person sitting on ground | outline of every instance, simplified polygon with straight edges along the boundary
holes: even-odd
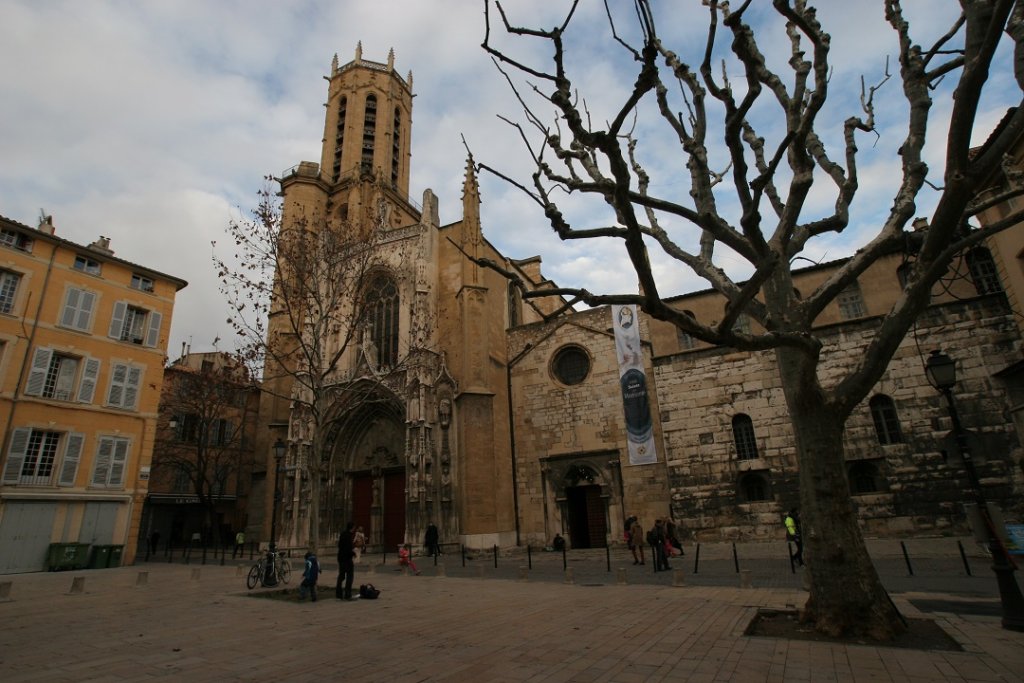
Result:
[[[557,532],[552,541],[552,546],[553,550],[558,551],[562,551],[566,548],[564,538]]]
[[[411,546],[408,543],[399,548],[399,565],[403,567],[409,566],[415,575],[420,575],[420,573],[412,559]]]

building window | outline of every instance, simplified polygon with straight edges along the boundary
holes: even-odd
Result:
[[[565,385],[574,385],[582,383],[588,375],[591,367],[589,355],[581,348],[577,346],[568,346],[559,350],[553,358],[552,369],[556,378]]]
[[[906,290],[908,285],[911,268],[911,264],[905,262],[898,266],[896,272],[898,281],[901,289]]]
[[[371,340],[376,348],[378,368],[395,367],[398,357],[399,320],[399,296],[397,286],[391,278],[384,275],[377,275],[373,279],[366,295],[366,318],[368,322]]]
[[[689,350],[694,348],[695,344],[695,340],[693,336],[687,333],[680,328],[676,328],[677,342],[680,350]]]
[[[867,494],[880,491],[878,469],[875,464],[869,461],[858,461],[849,465],[848,475],[848,479],[851,491],[854,495],[861,494]]]
[[[84,438],[83,434],[19,428],[12,431],[11,444],[3,473],[3,483],[47,486],[52,485],[53,475],[57,468],[57,458],[60,445],[63,440],[64,451],[57,484],[61,486],[74,486]]]
[[[971,278],[979,295],[997,293],[1003,291],[998,275],[997,268],[990,251],[984,247],[976,247],[968,251],[965,258],[970,272]]]
[[[871,398],[869,405],[875,427],[878,442],[883,445],[895,444],[903,442],[898,415],[893,401],[889,396],[878,394]]]
[[[26,252],[31,253],[33,245],[33,240],[25,235],[14,230],[6,229],[0,230],[0,245],[10,248]]]
[[[751,319],[749,315],[745,313],[741,313],[734,322],[732,330],[735,334],[742,334],[749,335],[751,332]]]
[[[333,166],[333,177],[335,183],[339,181],[341,173],[341,166],[344,138],[344,134],[346,118],[347,99],[344,95],[339,98],[338,111],[338,119],[336,129],[336,135]]]
[[[132,274],[130,285],[131,288],[146,292],[152,293],[154,290],[154,281],[150,278],[137,274]]]
[[[0,270],[0,312],[5,313],[11,313],[14,308],[15,298],[20,281],[21,275],[10,271]]]
[[[126,438],[106,437],[100,437],[96,458],[90,484],[95,487],[123,487],[128,452],[130,444],[130,440]]]
[[[740,460],[749,460],[759,458],[758,452],[753,424],[751,418],[745,414],[736,414],[732,420],[732,427],[737,458]]]
[[[162,318],[161,314],[154,311],[149,311],[129,304],[123,301],[115,302],[114,310],[108,335],[112,338],[154,348],[158,343]]]
[[[66,293],[65,300],[60,319],[60,325],[66,327],[86,332],[91,330],[91,318],[96,298],[93,292],[75,288],[69,288]]]
[[[393,126],[392,149],[391,178],[392,187],[397,189],[399,177],[399,172],[401,152],[401,113],[400,109],[396,107],[394,111]]]
[[[81,255],[76,255],[73,266],[77,270],[84,272],[91,275],[100,275],[101,271],[101,266],[99,262],[89,257]]]
[[[364,113],[364,123],[361,158],[361,171],[364,173],[372,173],[375,143],[377,101],[375,95],[371,94],[367,96]]]
[[[759,502],[768,500],[768,486],[766,478],[760,473],[752,472],[748,472],[741,477],[739,483],[739,494],[742,502]]]
[[[110,382],[107,398],[107,406],[131,410],[136,408],[143,373],[140,367],[125,364],[115,363],[112,367]]]
[[[50,348],[40,347],[35,350],[25,389],[26,395],[65,401],[75,400],[85,403],[91,403],[93,399],[101,361],[94,358],[82,358],[59,353]],[[83,368],[79,377],[79,367]]]
[[[864,317],[866,314],[864,302],[862,293],[858,283],[854,281],[840,292],[837,298],[841,317],[846,320]]]
[[[519,316],[519,309],[521,298],[518,287],[513,283],[509,281],[507,289],[508,328],[517,327],[520,323]]]

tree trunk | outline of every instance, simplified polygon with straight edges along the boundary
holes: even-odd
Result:
[[[882,585],[865,545],[849,490],[843,446],[843,435],[846,416],[832,403],[826,401],[814,374],[801,373],[801,368],[813,367],[813,360],[792,349],[779,349],[778,355],[795,437],[798,458],[804,559],[809,576],[810,594],[801,618],[806,622],[813,622],[817,631],[834,636],[864,636],[877,641],[888,641],[907,628]]]

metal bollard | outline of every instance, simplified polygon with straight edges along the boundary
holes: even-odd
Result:
[[[751,570],[740,570],[740,588],[752,588],[751,577]]]
[[[673,587],[681,587],[685,585],[684,576],[684,571],[681,569],[675,569],[673,572]]]
[[[192,568],[191,573],[191,580],[196,581],[200,580],[200,568],[196,567],[198,568]]]
[[[627,585],[627,580],[626,569],[623,567],[619,567],[617,570],[617,585]]]
[[[148,583],[148,571],[140,571],[137,576],[136,587],[146,586]]]
[[[525,566],[519,566],[519,582],[527,582],[529,579],[528,572],[528,568]]]
[[[0,583],[0,602],[5,602],[11,600],[10,596],[12,585],[12,581],[5,581]]]
[[[84,592],[85,576],[79,576],[77,577],[73,577],[73,579],[69,594],[80,594]]]
[[[570,567],[566,567],[564,571],[565,575],[564,583],[569,584],[575,584],[574,575],[574,568]]]

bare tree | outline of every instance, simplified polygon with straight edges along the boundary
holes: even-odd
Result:
[[[205,365],[199,368],[173,366],[167,370],[164,390],[161,396],[160,414],[168,418],[168,437],[157,440],[154,450],[153,463],[153,479],[186,481],[197,497],[204,513],[204,538],[211,539],[217,502],[226,494],[238,492],[233,488],[246,458],[252,457],[248,447],[251,436],[244,431],[250,417],[248,396],[256,389],[244,367],[230,361],[224,363]]]
[[[499,3],[494,3],[506,36],[547,41],[554,57],[543,67],[517,59],[492,36],[492,2],[485,0],[487,31],[483,44],[523,105],[525,123],[513,123],[535,163],[531,181],[522,183],[491,167],[483,167],[517,186],[538,204],[561,240],[621,239],[640,282],[640,294],[598,294],[568,287],[523,296],[565,295],[585,304],[631,304],[703,341],[749,350],[774,349],[798,453],[802,513],[809,559],[810,593],[804,614],[821,632],[889,639],[904,628],[879,580],[860,534],[844,471],[843,434],[846,419],[881,377],[900,342],[928,303],[930,290],[959,251],[1020,220],[1019,212],[983,229],[969,227],[972,216],[1021,192],[1017,188],[976,199],[1024,128],[1024,107],[1017,107],[981,150],[972,154],[970,143],[990,69],[1007,67],[992,61],[1006,35],[1013,42],[1016,83],[1024,83],[1024,7],[1012,0],[964,0],[960,15],[945,33],[924,46],[915,42],[899,0],[880,2],[898,43],[898,77],[908,113],[899,150],[901,171],[892,178],[892,207],[877,233],[813,292],[794,293],[792,263],[813,238],[845,230],[858,186],[858,137],[875,134],[875,97],[888,72],[860,93],[862,110],[825,135],[821,113],[830,93],[830,38],[806,0],[773,0],[781,33],[756,33],[745,17],[751,4],[704,0],[710,28],[692,64],[662,41],[650,0],[634,0],[629,40],[607,1],[605,7],[615,45],[636,64],[634,85],[606,123],[595,122],[567,69],[567,36],[578,6],[575,1],[562,24],[549,30],[516,26]],[[825,385],[818,373],[823,344],[812,325],[825,306],[879,258],[901,252],[913,258],[906,289],[880,323],[867,349],[844,375]],[[648,250],[656,250],[696,273],[728,301],[723,319],[710,325],[670,306],[659,293]],[[656,195],[638,149],[645,141],[631,129],[638,120],[649,123],[663,124],[685,167],[689,186],[677,195]],[[928,135],[939,135],[946,143],[944,179],[926,229],[912,230],[918,196],[929,180],[923,150]],[[601,201],[615,216],[609,225],[574,226],[562,204],[566,196]],[[933,88],[943,79],[957,79],[948,126],[931,113]],[[835,199],[832,214],[810,219],[808,195],[815,182],[828,184]],[[724,251],[736,254],[749,266],[749,279],[735,280],[715,261]],[[774,71],[761,43],[784,37],[789,65]],[[740,71],[736,83],[713,59],[723,34],[730,39],[731,67]],[[739,315],[749,315],[764,331],[759,335],[733,329]],[[556,112],[555,124],[547,125],[528,98],[537,97]],[[728,162],[716,170],[711,163],[716,135]],[[738,208],[731,214],[722,199],[727,193]]]
[[[252,220],[234,221],[227,228],[235,246],[234,264],[214,255],[215,265],[234,315],[228,320],[240,338],[240,352],[251,367],[262,367],[262,390],[291,402],[288,442],[293,446],[289,461],[300,470],[309,488],[309,545],[315,549],[323,533],[321,518],[323,482],[333,479],[330,442],[330,412],[344,392],[346,410],[353,410],[362,403],[380,400],[379,384],[398,370],[403,363],[382,344],[386,323],[372,289],[384,238],[384,221],[361,224],[293,211],[287,219],[269,186],[262,189]],[[342,367],[342,358],[359,358],[357,363]]]

